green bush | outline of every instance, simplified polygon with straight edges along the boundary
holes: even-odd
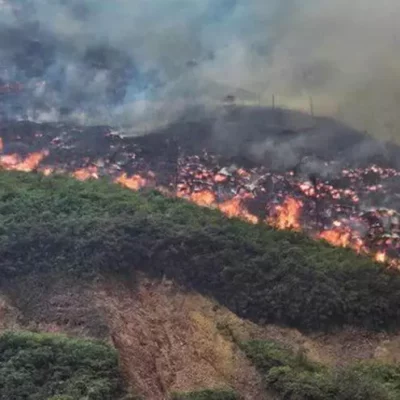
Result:
[[[302,353],[296,354],[278,343],[269,341],[251,341],[242,344],[243,349],[247,355],[264,377],[266,385],[275,392],[281,399],[290,400],[394,400],[400,398],[400,367],[370,363],[361,363],[343,368],[328,368],[319,364],[309,361]]]
[[[299,233],[273,230],[264,225],[250,225],[238,220],[231,220],[214,210],[203,209],[177,199],[168,199],[156,192],[136,193],[104,181],[79,182],[65,177],[45,177],[33,174],[2,172],[0,176],[0,276],[5,285],[8,279],[39,272],[58,271],[90,278],[100,273],[127,274],[140,270],[155,278],[167,277],[175,280],[185,287],[213,297],[239,315],[260,322],[275,322],[306,329],[324,329],[349,324],[376,329],[388,329],[400,326],[400,274],[384,271],[380,265],[349,250],[334,248],[325,243],[314,241]]]
[[[219,390],[204,390],[202,391],[184,393],[180,394],[180,393],[173,395],[172,399],[175,400],[239,400],[238,395],[231,391]]]
[[[44,334],[25,333],[5,333],[0,336],[0,400],[120,400],[127,399],[122,380],[119,373],[116,352],[107,345],[95,341],[70,339],[64,336]]]

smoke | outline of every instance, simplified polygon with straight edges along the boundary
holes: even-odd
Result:
[[[9,95],[3,113],[16,117],[43,120],[75,119],[81,123],[102,123],[133,126],[137,129],[149,129],[177,118],[189,109],[200,105],[212,108],[232,92],[250,104],[270,105],[272,93],[287,107],[308,107],[308,97],[312,97],[316,113],[335,115],[358,128],[374,132],[384,137],[392,137],[400,125],[398,109],[400,101],[400,58],[398,50],[400,45],[400,3],[396,0],[301,0],[57,0],[0,0],[0,84],[15,81],[23,82],[25,90],[17,96]]]

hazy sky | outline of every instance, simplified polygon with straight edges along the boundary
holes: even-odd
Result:
[[[238,88],[256,92],[267,105],[273,92],[284,106],[308,104],[308,96],[313,96],[316,112],[335,114],[339,111],[344,119],[361,127],[379,131],[383,135],[396,131],[398,109],[400,101],[400,56],[400,2],[396,0],[193,0],[13,0],[12,5],[18,4],[19,10],[10,8],[11,2],[1,0],[0,5],[0,52],[3,61],[0,78],[22,80],[34,87],[35,104],[50,104],[54,109],[50,116],[57,118],[57,107],[71,106],[81,114],[133,121],[151,111],[157,110],[157,115],[174,115],[192,101],[218,100],[225,94]],[[92,50],[100,47],[110,49],[105,67],[93,64]],[[27,71],[23,63],[35,65],[36,71]],[[32,39],[40,41],[41,47],[29,44]],[[39,50],[43,55],[39,57],[32,55]],[[46,87],[37,83],[46,80]],[[32,54],[24,59],[23,52]],[[116,95],[114,86],[120,87]]]

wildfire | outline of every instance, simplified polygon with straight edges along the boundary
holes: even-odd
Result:
[[[208,190],[203,190],[205,191],[196,192],[192,193],[189,197],[189,200],[196,204],[200,206],[209,207],[215,205],[216,199],[216,197],[214,193]]]
[[[23,157],[17,154],[0,154],[0,168],[27,172],[36,170],[47,176],[56,173],[67,173],[79,180],[99,179],[103,175],[110,176],[114,182],[135,191],[153,185],[167,195],[181,197],[200,206],[218,209],[229,218],[237,217],[254,224],[263,221],[278,229],[287,229],[298,231],[304,229],[317,239],[322,239],[335,246],[350,248],[359,253],[370,254],[376,261],[394,267],[400,267],[400,259],[387,256],[394,248],[400,255],[400,235],[382,235],[386,229],[376,224],[375,211],[367,217],[360,217],[359,199],[363,192],[368,191],[374,193],[386,190],[383,184],[362,185],[362,176],[373,173],[386,178],[400,177],[400,173],[394,170],[372,166],[366,169],[342,170],[342,176],[351,181],[347,188],[326,182],[312,182],[298,178],[291,172],[284,174],[271,173],[257,168],[247,170],[233,166],[209,165],[199,156],[189,156],[179,161],[176,181],[163,181],[162,186],[157,181],[159,174],[148,170],[145,174],[136,173],[129,176],[117,163],[107,163],[107,160],[92,160],[88,157],[80,160],[85,167],[74,170],[68,168],[68,164],[44,165],[43,160],[49,155],[49,151],[43,150]],[[264,214],[256,215],[259,211],[253,211],[252,206],[259,201],[258,194],[263,199],[261,205]],[[385,218],[391,218],[392,223],[396,217],[394,211],[386,210]],[[0,152],[3,152],[4,142],[0,137]],[[316,204],[320,201],[324,202],[322,208]],[[249,203],[248,199],[256,200]],[[364,223],[363,229],[358,228]]]
[[[249,222],[254,224],[258,223],[258,218],[250,213],[242,204],[242,197],[236,196],[231,199],[219,204],[218,207],[222,213],[226,215],[230,218],[236,217],[241,218]]]
[[[75,171],[72,174],[73,177],[81,181],[84,181],[90,179],[98,179],[98,170],[96,166],[90,166],[87,168],[82,168]]]
[[[40,171],[43,175],[48,176],[54,173],[54,169],[50,167],[43,167],[45,168],[40,168]]]
[[[351,232],[344,229],[339,228],[335,228],[333,229],[324,231],[319,234],[318,237],[325,240],[334,246],[341,247],[349,247],[351,243]]]
[[[32,153],[27,156],[27,157],[23,159],[17,154],[3,155],[0,156],[0,167],[7,170],[12,170],[24,172],[29,172],[35,170],[39,165],[44,158],[49,154],[45,149],[44,151]]]
[[[145,187],[147,184],[147,180],[139,175],[134,175],[130,177],[128,177],[126,173],[123,173],[113,181],[132,190],[138,190],[141,188]]]
[[[303,203],[299,200],[297,200],[291,197],[285,199],[283,204],[275,207],[274,214],[276,214],[267,219],[267,222],[278,229],[287,229],[296,230],[296,231],[301,229],[300,221],[300,217],[302,209]]]

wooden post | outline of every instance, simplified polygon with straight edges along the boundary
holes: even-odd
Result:
[[[276,95],[272,94],[272,108],[275,109],[275,96]]]

